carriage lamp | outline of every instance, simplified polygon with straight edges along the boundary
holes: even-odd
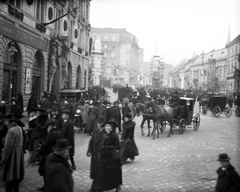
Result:
[[[191,101],[187,100],[186,105],[189,106],[190,106],[190,102]]]

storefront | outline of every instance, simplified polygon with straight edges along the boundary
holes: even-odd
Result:
[[[45,90],[47,86],[45,82],[46,82],[47,75],[46,75],[48,55],[47,56],[48,43],[48,39],[43,37],[40,33],[36,32],[24,28],[24,26],[19,26],[12,22],[4,20],[0,18],[0,100],[3,100],[7,102],[10,101],[11,97],[14,96],[16,97],[19,92],[23,95],[24,103],[25,108],[31,93],[34,91],[39,101],[41,92]]]

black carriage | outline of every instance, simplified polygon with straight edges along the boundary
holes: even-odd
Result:
[[[192,126],[195,131],[197,131],[200,125],[200,114],[198,113],[194,115],[194,109],[195,99],[193,98],[184,97],[180,97],[180,106],[177,107],[179,108],[174,108],[175,110],[179,110],[180,108],[180,115],[176,114],[178,113],[175,114],[173,120],[172,118],[173,124],[173,128],[179,127],[179,133],[182,134],[186,129],[186,127],[192,127],[189,125],[193,125]],[[161,126],[160,129],[162,132],[165,128],[167,123],[165,122],[164,121],[163,125],[158,125]]]
[[[77,102],[81,99],[86,99],[87,95],[87,90],[71,89],[63,89],[65,90],[60,90],[59,93],[59,97],[61,98],[59,98],[61,102],[65,100],[67,100],[72,101],[76,103]]]
[[[235,114],[237,117],[240,117],[240,94],[238,94],[235,99],[235,103],[236,107]]]
[[[208,109],[212,112],[215,117],[219,117],[222,112],[224,112],[225,116],[229,118],[230,116],[231,118],[232,112],[231,107],[228,106],[228,98],[226,96],[216,95],[215,96],[211,96],[208,101]]]

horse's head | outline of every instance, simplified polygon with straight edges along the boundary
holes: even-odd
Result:
[[[136,115],[139,116],[145,109],[145,105],[141,103],[136,103]]]

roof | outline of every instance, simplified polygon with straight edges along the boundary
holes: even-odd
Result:
[[[231,46],[240,42],[240,35],[238,35],[238,36],[226,45],[226,47],[231,47]]]

